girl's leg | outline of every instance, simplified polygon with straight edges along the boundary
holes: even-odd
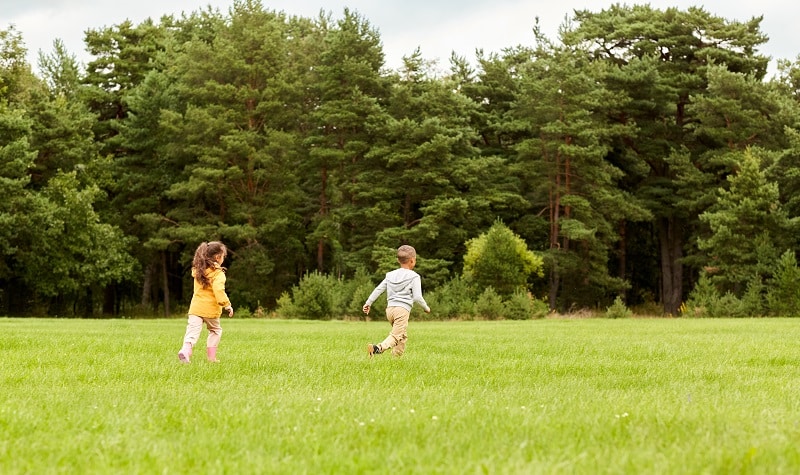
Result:
[[[179,359],[183,362],[189,363],[192,351],[192,350],[198,339],[202,328],[203,318],[193,315],[189,315],[184,339],[183,345],[178,354]]]
[[[207,356],[209,361],[217,362],[216,353],[222,334],[222,330],[219,317],[212,319],[205,319],[206,326],[209,332],[207,339]]]

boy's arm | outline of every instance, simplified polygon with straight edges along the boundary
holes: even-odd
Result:
[[[368,298],[362,309],[365,314],[369,314],[370,308],[372,303],[385,291],[387,287],[387,282],[385,278],[373,291]]]
[[[426,313],[430,313],[430,308],[426,302],[423,297],[421,284],[421,280],[419,276],[418,276],[413,279],[412,284],[412,296],[413,300],[419,303],[423,308]]]

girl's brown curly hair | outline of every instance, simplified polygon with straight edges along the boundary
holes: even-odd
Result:
[[[192,265],[195,270],[195,279],[205,288],[209,287],[211,283],[206,273],[207,269],[216,267],[217,263],[216,258],[220,255],[227,256],[227,249],[225,245],[218,241],[200,243],[194,255]]]

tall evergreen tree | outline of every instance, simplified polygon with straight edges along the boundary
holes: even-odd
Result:
[[[621,74],[609,86],[616,94],[629,96],[633,100],[617,119],[634,120],[640,132],[634,140],[624,140],[619,145],[632,152],[650,168],[649,176],[639,182],[637,193],[649,202],[649,206],[655,217],[655,230],[658,237],[661,266],[661,299],[666,313],[676,314],[682,301],[684,289],[684,249],[691,235],[691,225],[697,218],[676,201],[681,185],[667,159],[675,151],[685,147],[694,162],[703,146],[693,139],[689,126],[696,121],[687,111],[691,98],[706,94],[708,67],[713,64],[725,65],[730,72],[749,74],[761,80],[766,72],[768,58],[758,54],[756,49],[768,39],[759,29],[761,18],[757,17],[745,22],[730,22],[715,16],[700,8],[656,10],[647,5],[637,6],[614,5],[597,13],[583,10],[575,13],[576,27],[564,32],[563,40],[566,45],[590,51],[595,59],[619,66]]]
[[[315,92],[316,104],[310,115],[310,130],[305,142],[308,155],[301,168],[303,189],[315,199],[305,211],[308,247],[314,251],[316,270],[341,273],[349,269],[347,250],[351,248],[351,234],[356,233],[364,225],[356,219],[353,210],[359,206],[350,187],[355,184],[363,160],[375,138],[366,125],[381,118],[388,91],[388,85],[381,73],[384,63],[384,56],[378,32],[359,14],[345,9],[341,19],[327,31],[316,69],[316,84],[310,86]]]
[[[625,108],[624,98],[600,86],[609,67],[589,61],[584,52],[542,45],[534,60],[521,70],[520,92],[512,110],[513,128],[520,129],[524,123],[533,136],[517,145],[519,156],[515,168],[524,178],[525,194],[531,202],[533,209],[543,209],[550,227],[548,252],[549,302],[552,309],[574,305],[591,306],[609,302],[627,286],[624,279],[609,272],[609,263],[615,244],[619,239],[616,226],[621,220],[644,220],[650,215],[630,196],[619,189],[618,182],[623,176],[622,171],[606,159],[614,142],[632,134],[628,123],[609,123],[608,117]]]
[[[423,252],[429,265],[427,275],[460,271],[461,258],[465,251],[464,243],[490,226],[496,218],[514,209],[518,214],[525,204],[517,192],[517,180],[505,173],[506,165],[504,158],[489,155],[483,156],[474,144],[478,139],[469,121],[477,109],[476,103],[457,89],[453,80],[436,78],[419,52],[407,57],[388,102],[386,120],[372,125],[377,139],[358,178],[360,202],[366,213],[362,219],[378,226],[376,246],[393,248],[410,241]],[[369,242],[360,247],[370,248]]]
[[[731,292],[738,296],[742,296],[748,282],[756,275],[763,281],[770,277],[769,273],[775,268],[781,254],[792,245],[787,231],[791,224],[780,204],[777,184],[767,182],[764,172],[760,168],[760,160],[749,150],[742,153],[738,172],[728,178],[730,184],[729,189],[719,188],[717,202],[700,216],[700,220],[708,224],[712,232],[708,237],[698,239],[698,247],[707,253],[706,269],[711,276],[711,281],[717,285],[721,293]]]
[[[172,140],[163,147],[164,158],[181,172],[165,193],[174,206],[164,211],[163,219],[172,225],[160,229],[151,241],[153,247],[177,243],[186,246],[182,261],[189,262],[196,243],[215,238],[221,238],[229,245],[233,259],[228,277],[239,300],[253,306],[276,299],[286,284],[287,269],[294,270],[302,252],[297,211],[301,198],[295,174],[300,146],[297,136],[284,120],[297,105],[285,102],[283,93],[294,78],[284,76],[292,56],[288,40],[287,20],[284,14],[266,10],[256,1],[234,2],[229,21],[221,27],[211,43],[198,39],[184,45],[185,52],[177,58],[177,93],[182,104],[181,109],[162,114],[161,125]]]

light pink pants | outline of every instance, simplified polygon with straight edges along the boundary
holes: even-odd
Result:
[[[407,338],[407,330],[410,312],[402,307],[386,307],[386,313],[387,319],[392,326],[392,330],[385,340],[378,345],[383,352],[391,347],[393,356],[402,356],[405,350]]]
[[[204,322],[209,332],[206,345],[209,348],[218,346],[222,333],[222,329],[220,325],[220,318],[204,318],[194,315],[188,315],[188,322],[184,339],[184,344],[189,344],[193,348],[198,341]]]

